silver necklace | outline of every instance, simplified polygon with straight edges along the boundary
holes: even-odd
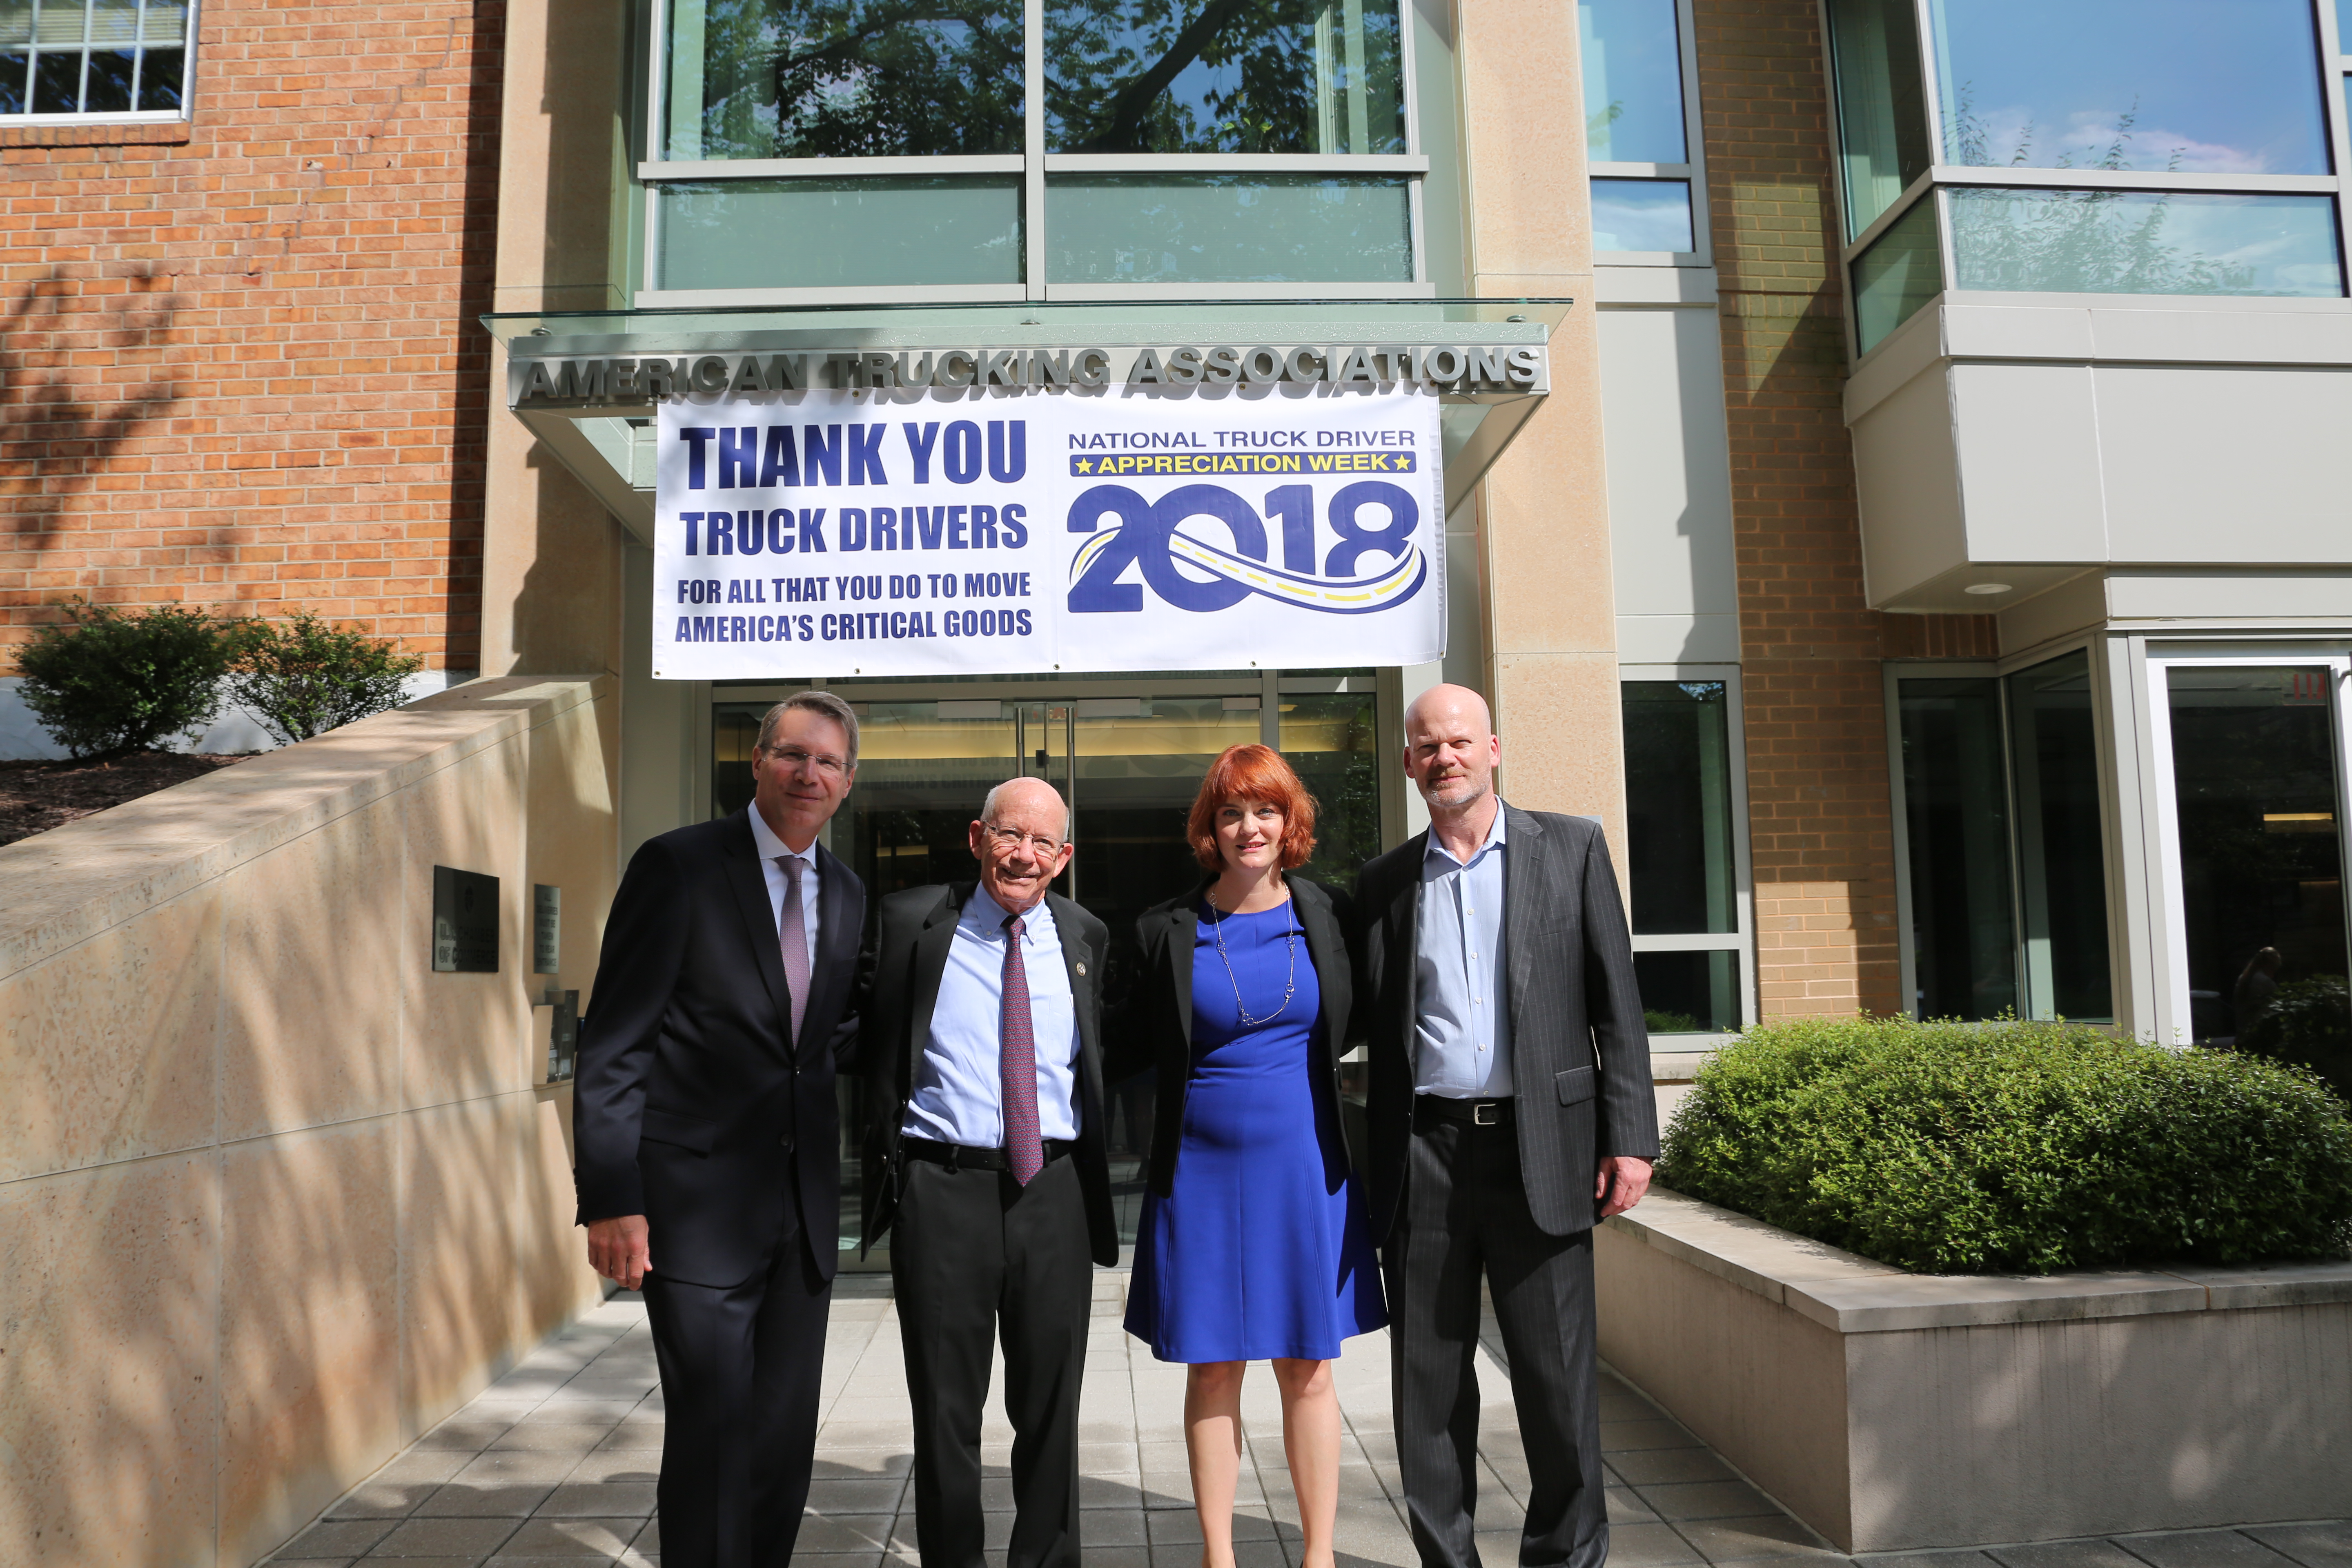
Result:
[[[1247,1026],[1257,1026],[1278,1019],[1286,1011],[1296,992],[1296,921],[1286,921],[1285,934],[1288,963],[1284,1000],[1273,1014],[1259,1018],[1251,1015],[1243,1001],[1236,974],[1223,942],[1223,922],[1229,916],[1216,906],[1213,899],[1207,900],[1217,916],[1212,922],[1213,933],[1219,954],[1226,968],[1234,996],[1239,1022]],[[1292,901],[1286,897],[1285,906]]]

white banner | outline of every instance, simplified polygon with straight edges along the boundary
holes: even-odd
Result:
[[[1444,652],[1444,527],[1438,396],[1429,389],[1314,386],[1171,388],[1119,384],[1108,387],[802,391],[662,402],[659,413],[652,664],[657,678],[686,679],[1394,665],[1434,661]]]

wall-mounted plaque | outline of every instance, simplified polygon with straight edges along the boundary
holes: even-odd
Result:
[[[548,1082],[569,1081],[574,1077],[579,1030],[578,1004],[579,992],[575,989],[559,991],[551,987],[546,994],[546,1000],[552,1012],[549,1041]]]
[[[561,890],[559,887],[535,884],[533,888],[533,974],[554,974],[560,973],[560,907]]]
[[[436,865],[434,868],[432,968],[438,973],[497,973],[499,969],[499,879],[496,877]]]

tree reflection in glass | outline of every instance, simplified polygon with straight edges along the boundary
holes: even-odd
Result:
[[[1047,140],[1054,152],[1103,153],[1395,153],[1406,152],[1399,11],[1390,0],[1048,0],[1045,12]]]
[[[667,155],[678,160],[1018,153],[1024,143],[1024,17],[1020,0],[670,0]]]

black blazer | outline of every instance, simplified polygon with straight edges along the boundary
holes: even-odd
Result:
[[[900,1139],[918,1057],[929,1037],[931,1017],[960,914],[978,884],[968,881],[906,889],[884,897],[859,966],[860,1060],[866,1081],[868,1121],[863,1146],[863,1245],[869,1247],[887,1231],[894,1217],[903,1165]],[[1076,1070],[1078,1138],[1071,1153],[1081,1181],[1093,1259],[1106,1267],[1118,1263],[1118,1227],[1109,1185],[1104,1120],[1100,986],[1108,942],[1103,921],[1069,900],[1049,891],[1045,900],[1053,914],[1072,989],[1080,1045]]]
[[[852,1054],[857,1028],[851,1004],[866,900],[864,883],[833,855],[818,848],[818,942],[798,1048],[788,1039],[789,999],[774,918],[747,811],[651,838],[633,857],[612,907],[577,1064],[573,1111],[579,1223],[635,1214],[647,1216],[652,1268],[667,1280],[730,1287],[768,1268],[778,1246],[799,1231],[822,1278],[833,1277],[838,1256],[839,1157],[835,1065]],[[800,1214],[788,1215],[783,1194],[797,1187]]]
[[[1199,901],[1209,885],[1205,879],[1190,892],[1154,907],[1138,919],[1137,934],[1143,953],[1141,976],[1115,1032],[1111,1070],[1114,1079],[1156,1066],[1155,1122],[1149,1168],[1150,1185],[1162,1197],[1171,1196],[1192,1063],[1193,970]],[[1346,1051],[1353,1002],[1354,971],[1349,939],[1355,924],[1353,906],[1345,891],[1293,875],[1287,879],[1322,995],[1319,1014],[1329,1052],[1318,1086],[1329,1121],[1346,1149],[1337,1069],[1338,1058]]]
[[[1594,1185],[1600,1159],[1610,1156],[1656,1157],[1659,1142],[1645,1023],[1635,982],[1627,921],[1601,829],[1585,818],[1522,811],[1506,805],[1504,937],[1514,1092],[1522,1180],[1535,1222],[1549,1235],[1568,1236],[1595,1224]],[[1385,1241],[1394,1222],[1404,1179],[1415,1081],[1418,896],[1428,837],[1425,831],[1365,866],[1356,888],[1362,935],[1360,1018],[1370,1046],[1369,1126],[1371,1226],[1376,1241]]]

